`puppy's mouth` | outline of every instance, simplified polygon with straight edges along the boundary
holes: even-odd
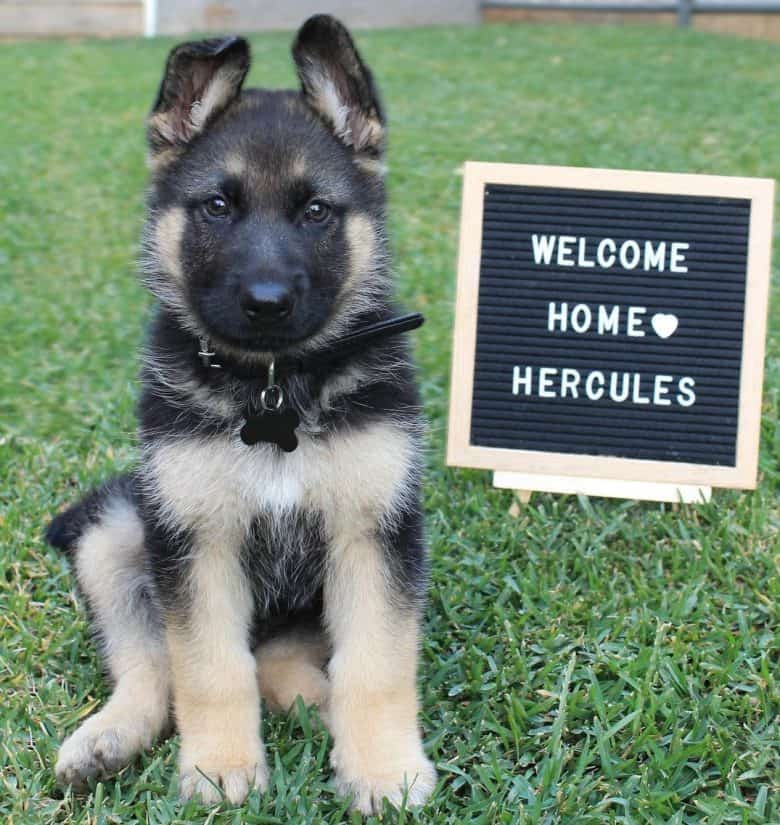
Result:
[[[303,311],[294,314],[274,322],[254,322],[229,305],[214,301],[197,300],[201,296],[196,296],[192,303],[192,309],[198,321],[198,326],[214,347],[232,350],[236,354],[254,355],[281,352],[297,347],[316,334],[322,325],[319,319]]]
[[[281,325],[276,329],[266,327],[253,329],[247,323],[230,328],[209,323],[207,319],[202,319],[203,328],[212,345],[218,350],[222,348],[231,352],[235,355],[247,357],[265,357],[270,354],[277,355],[299,352],[305,345],[321,331],[323,323],[295,324],[286,329]]]
[[[255,354],[272,352],[279,353],[299,346],[309,339],[314,333],[301,336],[265,333],[247,337],[230,336],[222,334],[214,334],[213,340],[223,342],[236,350],[240,350],[249,354]]]

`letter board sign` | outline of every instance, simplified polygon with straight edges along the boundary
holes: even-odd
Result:
[[[467,162],[465,166],[447,463],[520,473],[665,484],[678,492],[685,485],[754,487],[756,479],[774,189],[770,180]]]

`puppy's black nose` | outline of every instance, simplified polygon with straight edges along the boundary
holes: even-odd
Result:
[[[281,321],[291,314],[294,302],[294,296],[290,287],[280,283],[260,281],[245,284],[242,288],[239,299],[241,307],[244,313],[250,320],[260,322],[270,322]]]

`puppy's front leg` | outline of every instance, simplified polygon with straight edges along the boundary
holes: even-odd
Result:
[[[422,804],[434,788],[436,777],[435,770],[423,751],[417,720],[418,704],[416,681],[420,617],[419,607],[394,588],[392,576],[386,566],[385,551],[372,531],[354,535],[348,530],[338,535],[331,549],[325,587],[326,620],[333,647],[333,654],[329,667],[331,686],[329,718],[334,744],[331,758],[340,792],[353,796],[353,805],[364,813],[379,812],[383,796],[398,807],[405,796],[410,805]]]
[[[216,803],[224,795],[231,803],[241,803],[252,787],[266,788],[268,771],[260,732],[260,705],[254,658],[249,645],[249,625],[252,613],[252,598],[242,572],[238,552],[234,548],[208,544],[194,548],[191,572],[181,596],[181,609],[168,611],[167,630],[173,677],[174,709],[181,738],[180,753],[180,793],[183,798],[199,795],[205,803]]]

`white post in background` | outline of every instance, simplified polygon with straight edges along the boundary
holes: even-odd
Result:
[[[158,9],[158,0],[144,0],[144,33],[147,38],[155,37],[157,33]]]

